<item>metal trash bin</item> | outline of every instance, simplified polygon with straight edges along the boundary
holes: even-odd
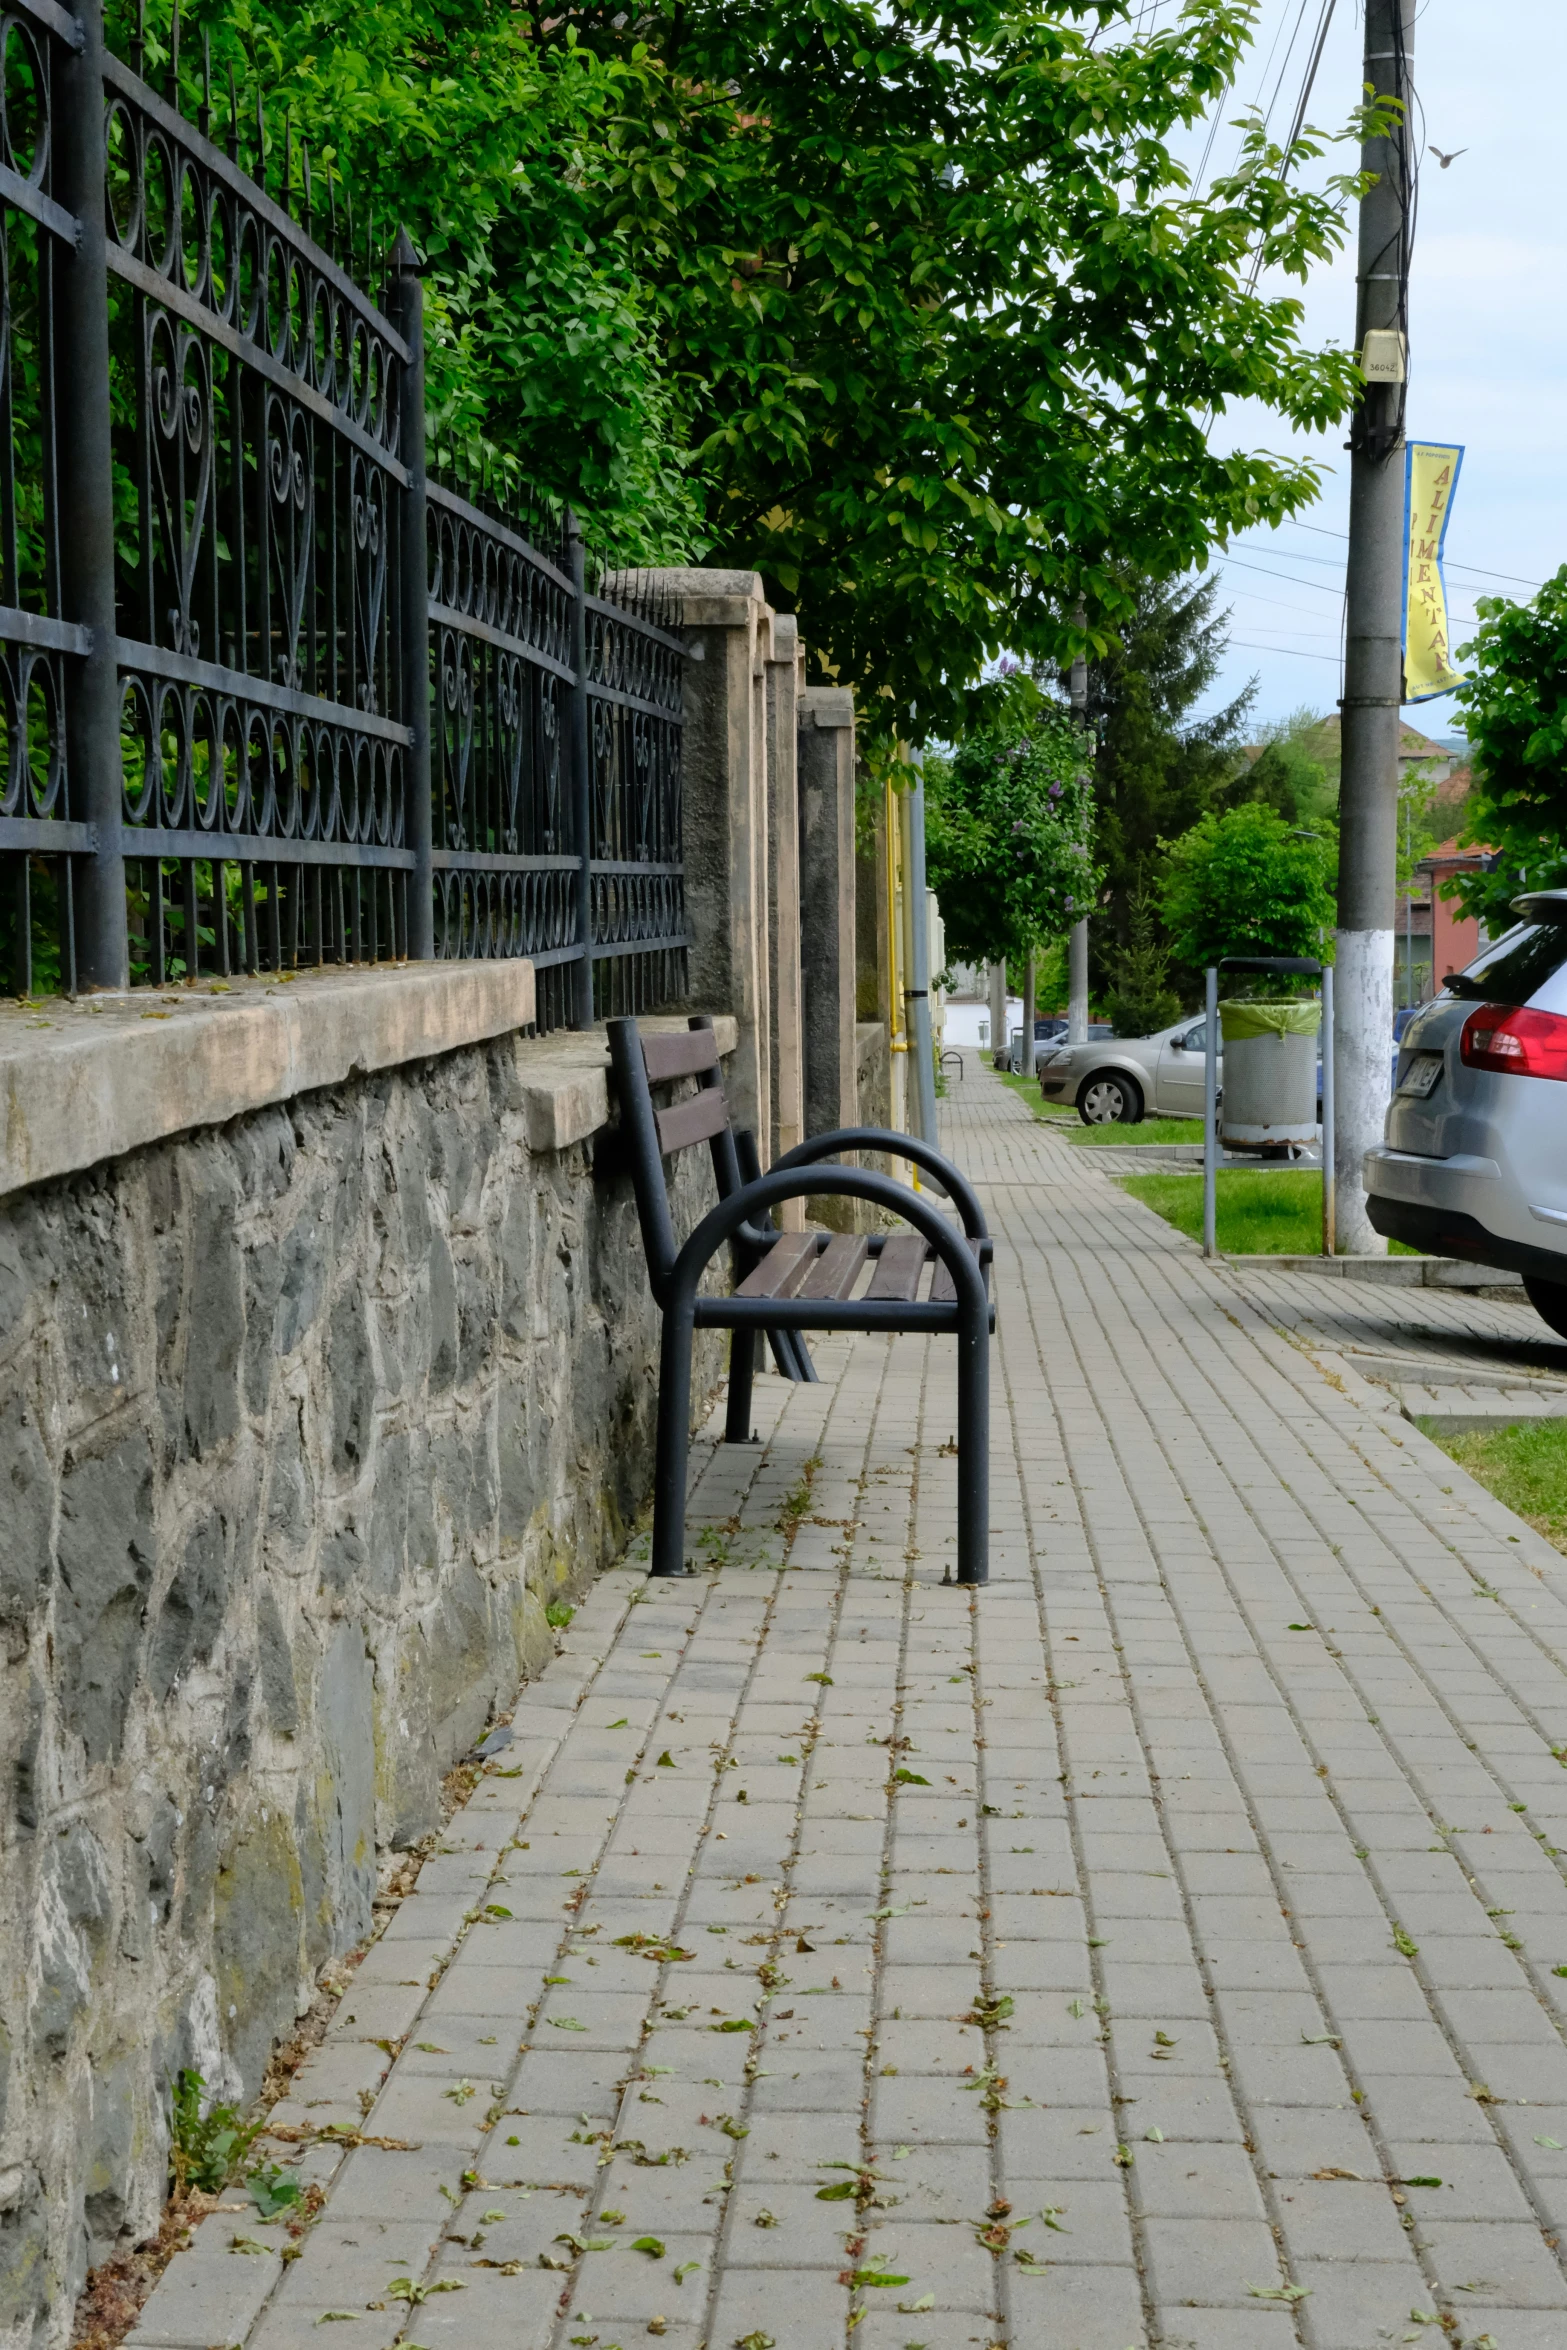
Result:
[[[1220,1140],[1226,1149],[1265,1150],[1310,1146],[1318,1140],[1318,1040],[1322,1008],[1317,1001],[1259,1002],[1225,1001],[1219,1008],[1224,1061]]]

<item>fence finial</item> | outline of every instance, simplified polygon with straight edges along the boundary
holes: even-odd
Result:
[[[212,81],[210,29],[203,27],[203,93],[198,126],[204,138],[210,134]]]
[[[179,112],[179,78],[180,0],[174,0],[171,19],[169,66],[169,102],[175,111]]]

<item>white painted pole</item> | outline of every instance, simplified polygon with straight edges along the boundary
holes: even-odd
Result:
[[[1322,1252],[1329,1259],[1336,1254],[1336,1211],[1333,968],[1324,962],[1322,974],[1322,1134],[1323,1227]]]
[[[1203,1254],[1209,1260],[1216,1258],[1216,1181],[1218,1157],[1217,1082],[1218,1040],[1218,967],[1211,966],[1206,970],[1205,1091]]]
[[[914,782],[908,795],[909,857],[906,881],[911,917],[911,966],[906,994],[909,1042],[914,1064],[913,1107],[916,1129],[922,1139],[933,1146],[938,1143],[932,1028],[930,1012],[929,910],[926,876],[925,835],[925,793],[922,753],[913,750],[911,760]]]

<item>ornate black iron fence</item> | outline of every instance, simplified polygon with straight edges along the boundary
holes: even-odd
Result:
[[[115,987],[330,961],[529,955],[537,965],[540,1026],[649,1007],[684,993],[680,644],[645,582],[626,572],[590,576],[575,518],[543,508],[525,523],[426,469],[422,313],[417,258],[405,239],[363,274],[387,289],[379,304],[328,246],[355,247],[329,183],[318,238],[308,157],[284,141],[279,188],[268,192],[264,126],[255,135],[256,177],[242,168],[240,112],[229,90],[226,147],[213,140],[210,75],[194,122],[180,109],[177,29],[166,97],[103,48],[101,1],[0,0],[0,926],[0,987]]]

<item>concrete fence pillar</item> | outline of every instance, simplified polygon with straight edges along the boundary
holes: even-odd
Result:
[[[854,708],[849,690],[804,688],[804,660],[795,618],[772,611],[755,572],[668,569],[652,576],[677,607],[688,656],[684,678],[684,847],[691,1009],[735,1017],[739,1038],[724,1079],[736,1122],[753,1130],[764,1166],[811,1134],[858,1122],[886,1090],[882,963],[876,927],[885,927],[885,887],[871,887],[857,927]],[[780,1210],[784,1226],[803,1226],[804,1202]],[[870,1041],[875,1074],[868,1089],[861,1079]]]
[[[768,832],[768,960],[772,1015],[770,1067],[772,1112],[771,1157],[779,1157],[805,1139],[805,1062],[802,1020],[801,853],[796,729],[800,660],[797,625],[793,615],[774,614],[765,661],[766,773]],[[791,1202],[791,1220],[803,1228],[804,1202]]]
[[[803,975],[804,1121],[808,1136],[858,1123],[856,938],[855,745],[853,696],[846,688],[803,690],[797,703],[800,848],[801,957]]]
[[[656,572],[658,584],[679,602],[688,653],[684,683],[683,823],[691,1009],[735,1015],[739,1039],[724,1082],[736,1121],[754,1132],[765,1165],[774,1135],[766,672],[772,651],[773,616],[755,572],[689,569]]]

